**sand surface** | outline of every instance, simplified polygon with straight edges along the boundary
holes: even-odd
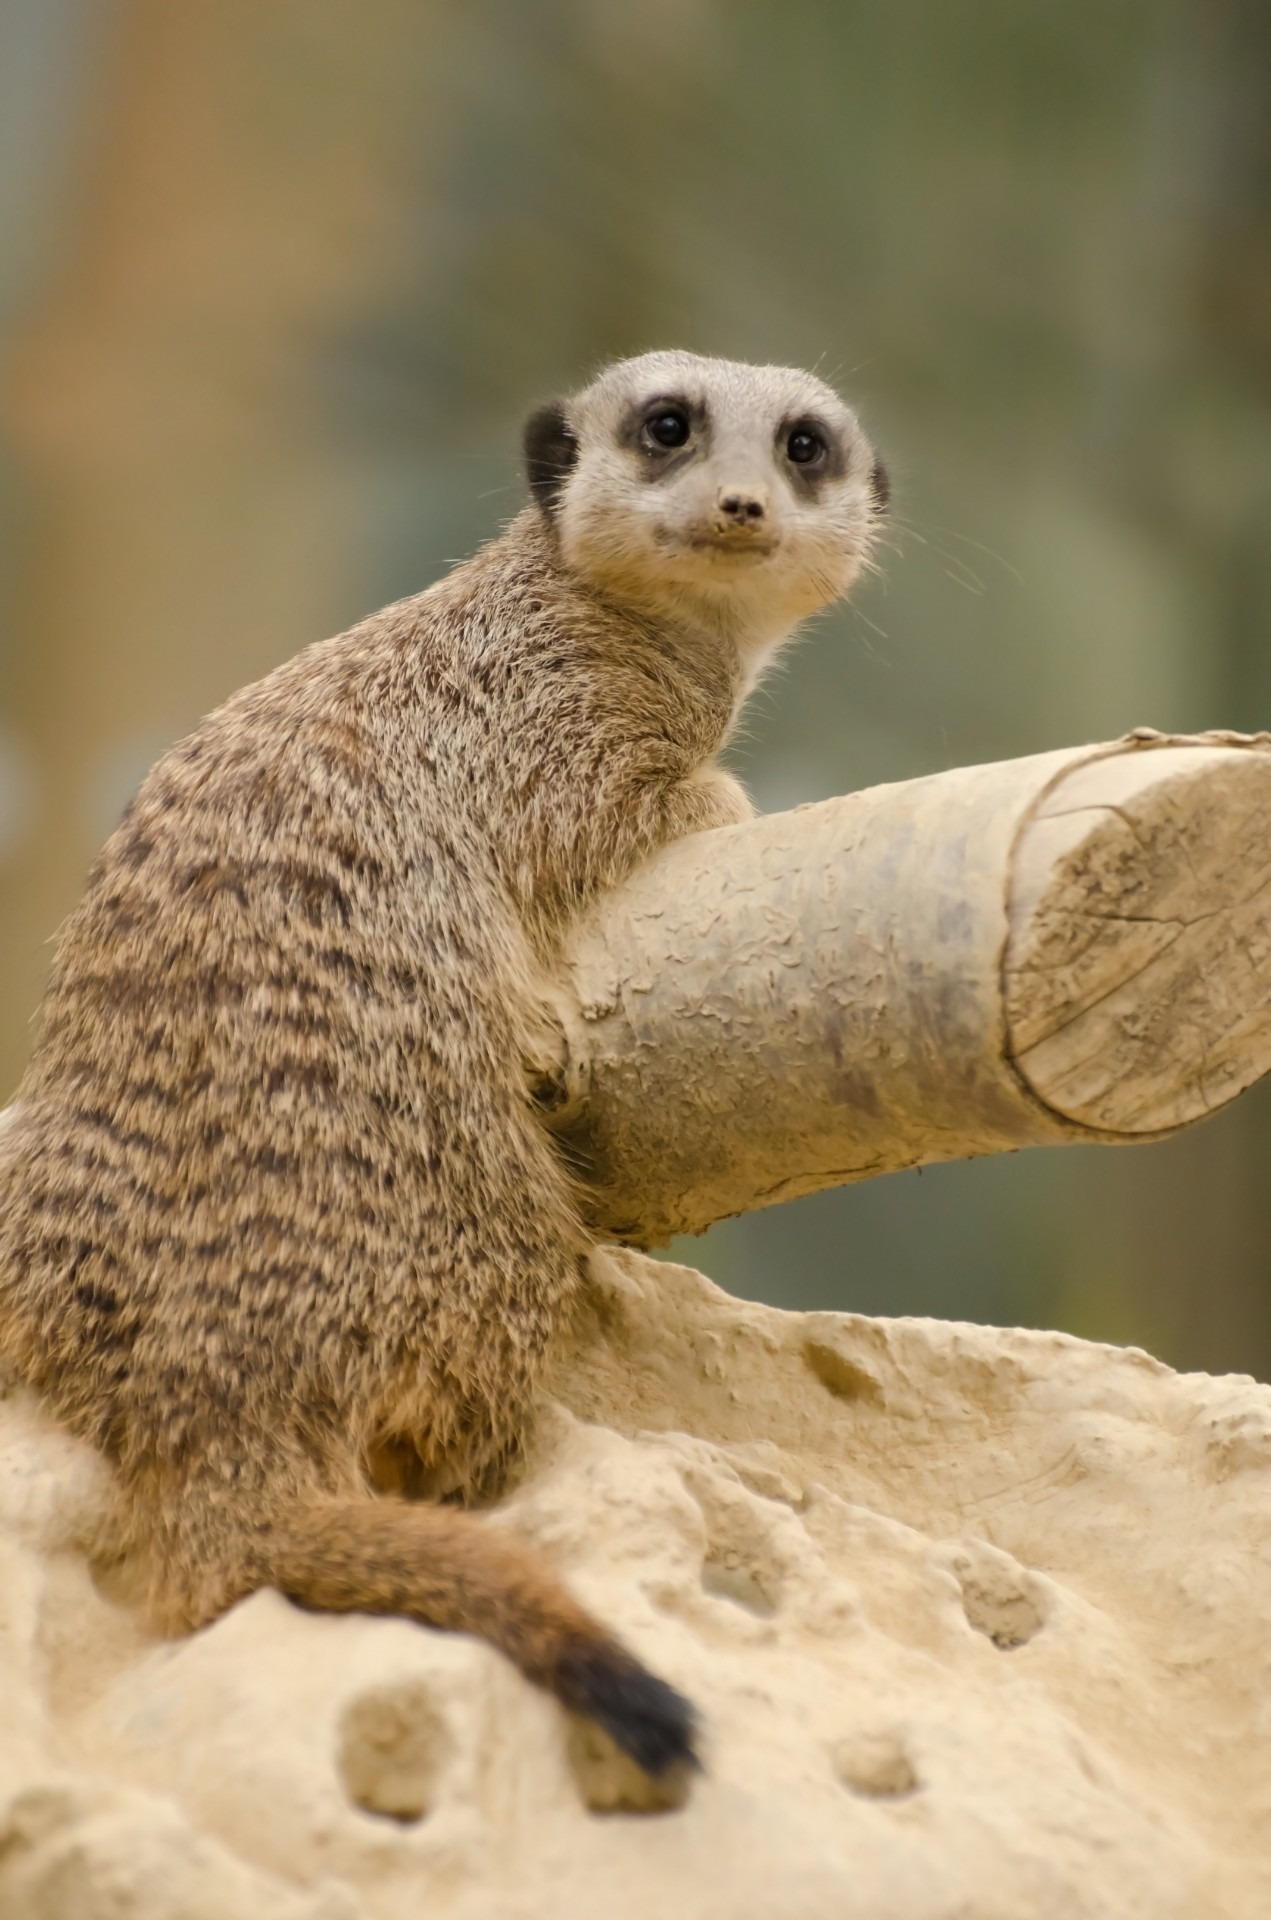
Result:
[[[930,1322],[787,1314],[731,1300],[693,1272],[625,1254],[598,1258],[577,1340],[564,1350],[526,1474],[496,1520],[536,1539],[586,1600],[702,1709],[706,1770],[672,1806],[650,1806],[641,1781],[484,1646],[391,1620],[309,1617],[267,1592],[185,1643],[151,1640],[90,1550],[110,1509],[105,1470],[12,1393],[0,1409],[0,1920],[635,1920],[866,1920],[1264,1920],[1271,1912],[1271,1390],[1238,1377],[1179,1376],[1141,1354],[1049,1335]]]

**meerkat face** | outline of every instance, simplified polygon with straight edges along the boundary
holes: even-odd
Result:
[[[868,557],[887,499],[886,474],[852,412],[824,383],[803,371],[714,360],[680,352],[660,352],[617,363],[579,394],[535,414],[525,433],[530,486],[556,528],[565,563],[614,599],[654,613],[703,618],[732,630],[746,652],[768,648],[799,620],[847,593]]]

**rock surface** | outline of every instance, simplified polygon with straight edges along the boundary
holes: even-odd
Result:
[[[598,1258],[576,1337],[562,1356],[525,1477],[494,1520],[534,1537],[584,1597],[702,1709],[706,1771],[659,1809],[591,1730],[566,1719],[485,1646],[391,1620],[313,1617],[264,1592],[192,1640],[147,1639],[109,1571],[109,1483],[102,1467],[13,1394],[0,1409],[0,1920],[525,1920],[676,1915],[676,1920],[1072,1920],[1266,1920],[1271,1898],[1271,1390],[1240,1378],[1179,1377],[1145,1356],[1049,1334],[775,1311],[734,1301],[690,1271],[616,1253]]]

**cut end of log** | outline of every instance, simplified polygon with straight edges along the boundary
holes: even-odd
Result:
[[[1271,753],[1246,746],[1140,744],[1079,765],[1059,778],[1034,808],[1017,840],[1011,868],[1003,991],[1010,1053],[1028,1086],[1054,1113],[1103,1134],[1136,1139],[1171,1131],[1218,1110],[1271,1069]]]

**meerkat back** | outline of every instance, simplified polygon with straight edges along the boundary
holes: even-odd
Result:
[[[881,469],[851,412],[812,375],[662,353],[623,363],[530,420],[525,446],[533,503],[495,540],[431,589],[302,654],[215,712],[155,766],[104,849],[59,944],[32,1060],[0,1139],[0,1344],[50,1408],[113,1462],[149,1573],[152,1615],[168,1631],[199,1625],[264,1584],[316,1608],[389,1612],[485,1636],[566,1705],[594,1717],[649,1771],[693,1759],[693,1710],[570,1597],[547,1567],[459,1507],[375,1492],[383,1461],[409,1462],[402,1484],[460,1498],[491,1491],[530,1427],[537,1375],[587,1252],[571,1181],[530,1104],[522,1074],[562,935],[585,903],[666,840],[747,817],[745,794],[714,762],[747,691],[798,620],[847,591],[866,559],[886,493]]]

